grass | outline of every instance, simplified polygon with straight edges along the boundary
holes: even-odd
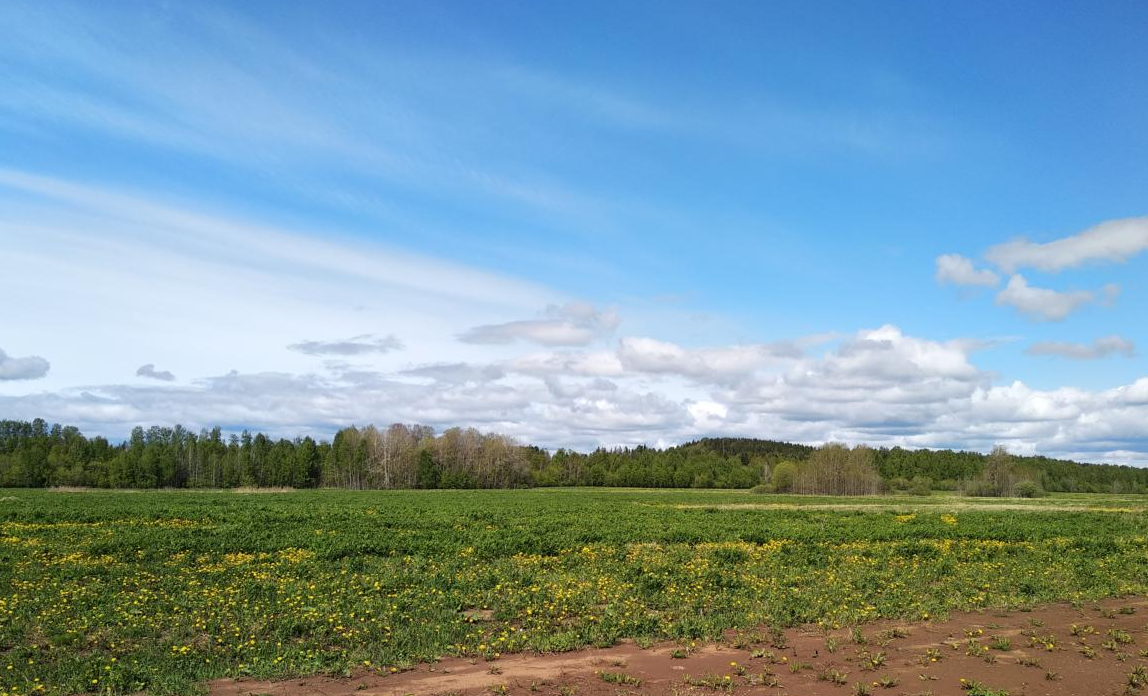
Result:
[[[0,490],[0,513],[0,694],[193,693],[211,678],[245,676],[268,678],[362,670],[390,673],[445,654],[488,659],[519,650],[563,650],[632,638],[642,641],[715,639],[732,627],[815,623],[834,629],[880,619],[921,620],[956,610],[1020,607],[1148,592],[1148,514],[1148,500],[1132,496],[1064,495],[1037,501],[969,501],[941,496],[918,500],[770,497],[771,507],[751,504],[762,496],[730,491],[561,490],[389,492],[301,491],[246,495],[229,492],[68,492]]]

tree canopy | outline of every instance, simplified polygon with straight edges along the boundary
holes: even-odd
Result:
[[[953,490],[959,487],[996,495],[1013,494],[1020,482],[1030,482],[1041,490],[1084,492],[1148,492],[1148,470],[1125,466],[1088,464],[1046,458],[968,452],[806,445],[751,438],[707,438],[664,449],[646,447],[599,449],[586,453],[563,449],[551,452],[496,433],[482,433],[472,428],[451,428],[439,433],[429,426],[399,424],[343,428],[329,441],[309,437],[281,438],[245,431],[225,435],[219,427],[195,431],[182,427],[136,427],[125,441],[114,443],[101,436],[85,437],[78,428],[36,421],[0,420],[0,487],[81,486],[115,488],[221,488],[241,486],[332,487],[359,489],[427,488],[507,488],[545,486],[591,486],[681,488],[764,488],[781,492],[843,494],[874,493],[901,481]]]

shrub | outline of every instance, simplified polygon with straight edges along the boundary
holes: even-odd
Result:
[[[928,477],[919,476],[914,478],[908,488],[908,494],[916,496],[927,496],[931,495],[932,483]]]
[[[888,486],[890,490],[899,491],[905,491],[909,489],[910,483],[905,477],[895,477],[888,480]]]
[[[1017,497],[1026,498],[1038,498],[1046,496],[1047,492],[1036,482],[1029,480],[1025,480],[1016,484],[1014,488],[1014,492]]]
[[[794,486],[794,482],[798,472],[798,465],[791,461],[782,461],[774,467],[772,475],[772,485],[774,490],[780,493],[791,492]]]

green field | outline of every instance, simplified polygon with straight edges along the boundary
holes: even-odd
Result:
[[[712,637],[730,626],[811,624],[846,625],[887,617],[926,619],[959,609],[1029,606],[1043,602],[1148,593],[1148,500],[1140,496],[1060,495],[1037,501],[937,497],[803,498],[720,491],[552,490],[523,491],[309,492],[246,494],[231,492],[71,492],[0,489],[0,693],[188,693],[217,676],[288,676],[364,668],[387,671],[444,654],[484,656],[523,650],[553,651],[617,641]]]

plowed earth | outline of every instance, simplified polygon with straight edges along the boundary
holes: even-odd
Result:
[[[1148,599],[1122,598],[1074,607],[1064,603],[1025,611],[952,614],[944,620],[915,623],[884,622],[865,625],[856,630],[800,627],[777,634],[766,628],[727,633],[723,641],[710,644],[668,643],[642,648],[632,643],[565,653],[508,655],[494,661],[449,658],[393,674],[365,670],[347,677],[318,676],[273,682],[221,680],[209,685],[212,696],[286,696],[523,695],[586,696],[743,694],[850,695],[862,693],[898,695],[1003,694],[1033,696],[1058,694],[1100,696],[1148,691]]]

